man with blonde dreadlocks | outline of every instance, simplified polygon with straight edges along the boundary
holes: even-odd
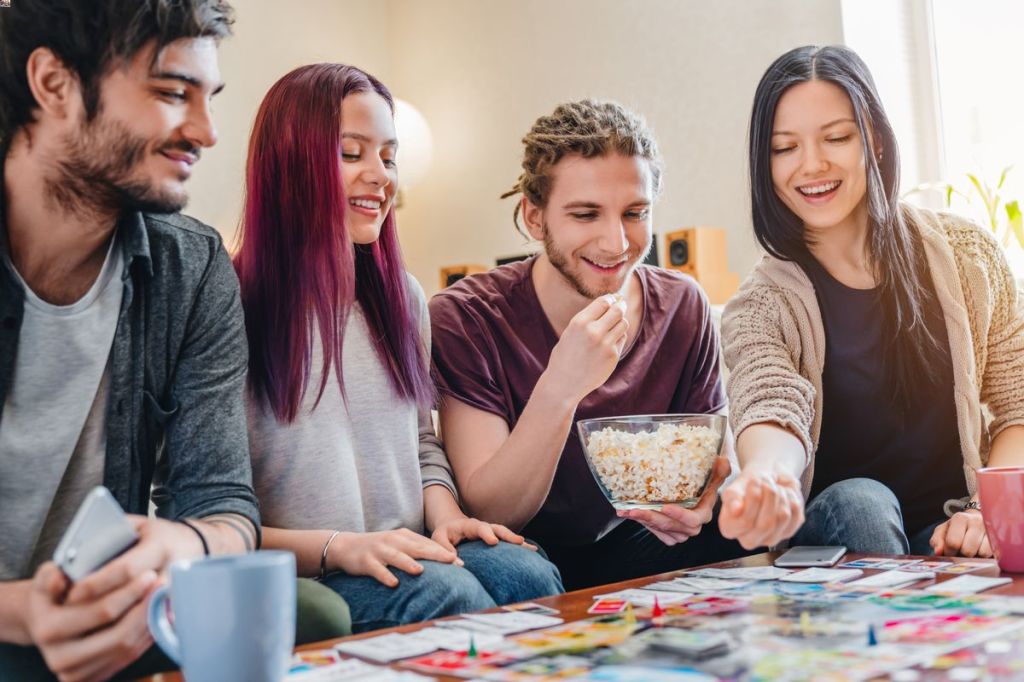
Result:
[[[442,397],[440,413],[443,436],[463,499],[470,512],[515,528],[539,542],[561,571],[566,589],[576,589],[729,558],[743,553],[738,544],[723,539],[711,521],[719,487],[730,471],[727,458],[720,457],[704,497],[693,510],[669,505],[658,511],[616,511],[608,504],[589,471],[573,428],[574,419],[636,414],[724,412],[727,403],[718,370],[719,342],[706,298],[695,282],[685,275],[641,264],[652,243],[652,208],[660,187],[661,161],[654,138],[641,117],[612,102],[585,100],[564,104],[537,120],[526,137],[522,175],[508,196],[522,194],[513,214],[516,228],[545,245],[540,255],[461,280],[431,300],[434,374]]]

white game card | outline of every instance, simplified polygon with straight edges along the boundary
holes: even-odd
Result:
[[[849,587],[868,588],[895,588],[911,584],[923,580],[935,578],[934,572],[912,572],[896,570],[890,570],[879,573],[848,583]]]
[[[343,653],[353,655],[383,663],[427,654],[436,651],[439,647],[428,641],[418,639],[397,633],[336,644],[335,649]]]
[[[772,566],[757,566],[753,567],[717,568],[707,568],[690,571],[680,577],[684,578],[692,576],[727,579],[754,581],[767,580],[776,580],[791,573],[791,570]]]
[[[1003,585],[1012,583],[1012,578],[997,578],[968,575],[961,575],[925,588],[926,591],[947,594],[973,594]]]
[[[625,589],[614,593],[595,595],[593,599],[618,599],[630,602],[635,606],[648,608],[653,607],[656,597],[660,606],[665,606],[680,603],[689,598],[692,594],[661,590],[641,589]]]
[[[778,579],[784,582],[807,583],[820,583],[845,582],[859,577],[863,575],[863,571],[859,569],[843,569],[833,568],[811,567],[780,578]]]

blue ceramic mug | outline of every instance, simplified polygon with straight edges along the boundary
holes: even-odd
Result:
[[[294,554],[282,551],[262,551],[251,553],[175,562],[170,566],[170,585],[157,589],[149,605],[148,622],[154,639],[164,652],[180,666],[187,682],[280,682],[287,673],[292,655],[296,620],[296,568]]]

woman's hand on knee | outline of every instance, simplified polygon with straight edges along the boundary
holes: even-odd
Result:
[[[526,542],[524,537],[514,532],[505,526],[500,524],[490,523],[473,518],[463,516],[443,523],[436,528],[431,537],[432,541],[454,553],[457,545],[464,541],[480,540],[491,546],[497,545],[499,541],[521,545],[536,552],[536,546]]]
[[[984,524],[981,512],[976,510],[970,510],[956,513],[947,521],[939,525],[933,533],[930,544],[936,555],[991,558],[993,554]]]
[[[416,560],[423,559],[446,563],[463,564],[452,549],[448,549],[435,541],[405,528],[389,531],[362,533],[341,533],[330,548],[331,553],[328,563],[332,570],[340,569],[351,575],[363,575],[372,577],[388,587],[396,587],[400,581],[387,567],[393,567],[411,575],[420,575],[424,567]]]

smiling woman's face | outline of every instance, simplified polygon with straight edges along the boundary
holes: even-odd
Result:
[[[397,140],[392,112],[385,99],[372,91],[347,95],[343,100],[341,107],[342,129],[341,133],[340,168],[347,204],[345,211],[346,228],[353,242],[359,244],[370,244],[378,239],[384,219],[392,207],[397,189]]]
[[[844,222],[864,207],[866,194],[866,167],[861,136],[850,99],[840,87],[827,81],[808,81],[789,88],[778,101],[771,139],[772,176],[775,192],[784,203],[810,230],[825,230]]]

